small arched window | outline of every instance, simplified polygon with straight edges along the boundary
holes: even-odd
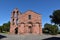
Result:
[[[18,10],[17,13],[19,12]]]
[[[15,13],[15,11],[12,12]]]
[[[14,18],[12,21],[13,26],[15,23],[14,22]]]
[[[31,15],[28,15],[28,19],[31,19]]]
[[[14,18],[15,12],[14,10],[12,15],[13,15]]]

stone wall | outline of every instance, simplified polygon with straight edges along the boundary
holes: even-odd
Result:
[[[19,10],[18,9],[14,9],[11,16],[11,21],[10,21],[10,32],[11,34],[15,34],[15,29],[16,29],[16,27],[18,27],[18,34],[27,34],[27,33],[31,33],[31,34],[42,34],[41,15],[40,14],[38,14],[36,12],[31,11],[31,10],[28,11],[22,14],[20,14]],[[29,15],[31,15],[31,19],[29,19]],[[15,14],[14,14],[15,13]],[[18,15],[17,14],[18,14]],[[17,16],[17,17],[16,17]]]

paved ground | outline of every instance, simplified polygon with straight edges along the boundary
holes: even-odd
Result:
[[[0,40],[60,40],[60,35],[48,35],[44,34],[42,35],[35,35],[31,34],[23,35],[14,35],[4,34],[0,33]]]

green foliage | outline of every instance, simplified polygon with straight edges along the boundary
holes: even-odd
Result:
[[[52,25],[47,23],[44,25],[44,30],[43,31],[44,33],[48,33],[49,35],[51,28]]]
[[[55,10],[51,16],[50,14],[51,22],[59,25],[60,25],[60,10]]]
[[[60,34],[60,30],[58,30],[58,34]]]
[[[2,32],[2,26],[0,26],[0,32]]]
[[[53,25],[46,23],[44,26],[44,30],[45,34],[47,32],[47,33],[52,34],[54,35],[58,33],[58,26],[57,25]],[[46,31],[46,30],[47,30],[47,31]]]
[[[4,23],[0,28],[0,32],[9,32],[10,26],[10,22],[6,23]]]
[[[51,34],[55,35],[56,34],[58,33],[58,29],[57,25],[52,25],[51,30]]]

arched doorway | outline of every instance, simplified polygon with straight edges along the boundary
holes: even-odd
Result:
[[[32,22],[28,22],[28,33],[32,33],[32,25],[33,23]]]
[[[32,33],[32,26],[27,27],[29,28],[29,33]]]
[[[19,27],[15,28],[15,34],[18,34],[18,28]]]

